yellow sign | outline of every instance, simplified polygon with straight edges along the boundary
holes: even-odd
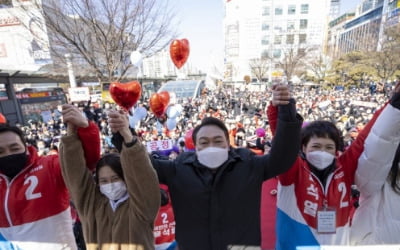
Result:
[[[272,74],[273,77],[279,77],[283,76],[283,73],[279,71],[273,71]]]
[[[111,96],[109,91],[107,90],[103,90],[101,93],[101,98],[103,102],[115,103]]]

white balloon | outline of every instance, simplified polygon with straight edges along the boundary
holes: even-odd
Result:
[[[145,119],[147,115],[147,111],[146,108],[142,107],[138,107],[140,108],[137,108],[137,111],[139,119],[143,120],[144,119]]]
[[[170,105],[167,109],[166,111],[167,117],[172,119],[176,118],[179,114],[179,112],[177,112],[177,110],[175,106],[176,105]]]
[[[129,123],[131,128],[135,128],[140,119],[138,119],[138,117],[134,115],[132,116],[128,116],[129,119]]]
[[[158,133],[162,133],[162,130],[163,126],[158,120],[156,123],[156,128],[158,132]]]
[[[176,126],[177,123],[176,118],[169,118],[168,120],[167,118],[166,125],[167,129],[170,130],[174,130]]]
[[[134,51],[132,52],[131,52],[130,56],[130,60],[133,66],[134,65],[135,67],[139,67],[142,62],[142,54],[138,51]]]
[[[182,114],[183,108],[181,104],[175,104],[175,108],[179,114],[180,116],[181,112]]]

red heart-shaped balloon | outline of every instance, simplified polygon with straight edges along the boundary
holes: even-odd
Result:
[[[149,101],[151,111],[154,113],[156,117],[161,117],[165,112],[168,106],[170,97],[169,98],[169,94],[167,91],[163,91],[159,93],[153,93]]]
[[[7,121],[5,117],[1,112],[0,114],[0,123],[7,123]]]
[[[131,82],[124,83],[114,82],[110,84],[110,88],[109,90],[112,98],[118,105],[122,107],[127,111],[134,105],[136,104],[136,103],[139,99],[141,95],[141,86],[139,82],[135,81],[131,81]]]
[[[184,65],[188,58],[190,50],[189,45],[189,43],[187,39],[182,39],[180,40],[176,39],[175,41],[174,39],[170,45],[170,56],[175,66],[179,69]]]
[[[161,99],[163,104],[168,106],[170,100],[170,96],[168,91],[162,91],[157,94],[159,95]]]

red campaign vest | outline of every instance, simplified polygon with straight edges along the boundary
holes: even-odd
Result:
[[[311,173],[306,161],[299,157],[298,158],[294,166],[287,172],[279,176],[280,183],[284,186],[291,185],[295,183],[296,187],[294,197],[281,197],[284,198],[292,198],[296,197],[297,203],[297,207],[308,225],[315,229],[317,228],[317,210],[323,207],[325,201],[329,207],[336,209],[336,219],[337,227],[345,226],[349,221],[350,212],[352,208],[351,197],[351,186],[354,182],[354,168],[349,164],[342,164],[340,157],[337,161],[337,168],[332,175],[328,178],[325,192],[318,178]],[[347,165],[347,168],[342,167],[342,165]]]
[[[164,243],[173,242],[175,239],[175,222],[174,215],[171,203],[168,203],[167,205],[160,207],[154,226],[154,233],[155,241],[156,245]]]
[[[32,147],[28,147],[29,153],[28,166],[23,170],[9,183],[6,176],[0,174],[0,198],[1,202],[0,211],[0,227],[11,227],[37,221],[60,213],[66,210],[69,206],[69,197],[67,189],[62,178],[58,155],[55,155],[42,157],[38,156],[36,150]]]
[[[275,230],[276,220],[276,215],[277,209],[276,205],[277,201],[277,192],[278,178],[272,178],[263,182],[262,188],[261,205],[261,249],[275,249],[276,235]]]

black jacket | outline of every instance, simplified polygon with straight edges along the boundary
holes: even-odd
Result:
[[[194,152],[185,152],[173,161],[152,159],[153,165],[157,172],[160,183],[168,185],[176,221],[176,238],[180,250],[225,250],[231,245],[260,246],[261,241],[260,224],[260,211],[261,189],[263,181],[287,171],[293,164],[298,154],[300,147],[300,129],[302,122],[301,118],[293,114],[294,105],[292,102],[292,109],[279,108],[277,131],[273,141],[270,154],[262,156],[256,156],[249,150],[244,148],[230,149],[228,160],[214,173],[209,169],[200,164]]]

